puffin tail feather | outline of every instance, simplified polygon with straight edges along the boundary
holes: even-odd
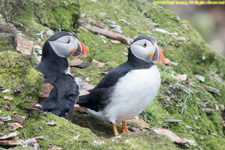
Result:
[[[88,101],[87,97],[86,96],[85,94],[84,96],[80,96],[78,102],[76,103],[82,107],[83,107],[87,106],[85,105]]]

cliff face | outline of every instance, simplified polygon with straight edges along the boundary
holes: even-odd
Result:
[[[5,18],[6,21],[12,21],[18,26],[22,25],[19,23],[21,23],[30,29],[35,30],[40,30],[40,28],[39,24],[43,26],[46,26],[56,30],[60,29],[65,30],[72,30],[75,26],[74,22],[78,19],[79,15],[79,5],[78,1],[74,1],[66,0],[62,1],[52,0],[43,0],[39,1],[31,0],[4,0],[0,2],[0,11],[1,15]]]
[[[165,64],[156,64],[161,71],[162,84],[159,92],[154,101],[139,117],[149,124],[150,129],[144,129],[145,131],[122,134],[120,138],[113,137],[112,132],[111,125],[97,120],[89,115],[75,112],[72,123],[48,113],[38,111],[30,109],[36,101],[41,89],[41,84],[43,80],[42,75],[33,69],[30,64],[34,62],[35,57],[28,58],[21,54],[14,52],[0,52],[0,87],[2,87],[0,93],[0,117],[5,117],[10,116],[12,119],[3,123],[0,130],[3,135],[13,132],[8,123],[18,122],[16,119],[21,116],[26,116],[26,119],[19,123],[24,126],[15,130],[19,132],[18,138],[24,140],[33,138],[39,135],[44,135],[44,139],[39,139],[40,148],[46,148],[52,145],[56,145],[65,149],[146,149],[147,146],[151,149],[185,149],[190,146],[193,149],[224,149],[224,137],[223,122],[225,91],[224,77],[225,71],[225,59],[208,45],[191,25],[188,21],[182,20],[170,11],[159,6],[144,2],[129,0],[124,1],[120,0],[108,1],[100,0],[96,1],[83,0],[78,3],[74,0],[70,1],[36,1],[32,0],[26,1],[18,0],[13,3],[13,1],[4,1],[0,3],[1,13],[5,20],[12,21],[17,28],[17,33],[22,33],[37,45],[41,45],[50,36],[41,33],[51,30],[58,31],[59,28],[65,30],[73,32],[75,20],[77,20],[79,12],[81,13],[80,20],[76,21],[80,26],[76,31],[77,38],[85,44],[89,51],[89,57],[81,61],[90,61],[91,65],[83,69],[75,68],[71,68],[75,76],[87,81],[91,84],[96,85],[103,76],[113,67],[115,67],[127,60],[127,51],[128,43],[137,36],[144,35],[149,35],[157,39],[159,46],[164,50],[164,54],[167,59]],[[174,144],[168,137],[159,135],[152,131],[153,128],[164,128],[172,131],[187,142],[186,146]],[[11,50],[16,50],[12,43],[10,47],[6,47],[11,44],[0,45],[0,51]],[[139,131],[143,129],[131,123],[130,122],[129,127],[134,129],[138,128]],[[4,43],[8,43],[13,42],[1,33],[6,40]],[[38,29],[43,36],[43,38],[36,34]],[[11,91],[5,92],[6,88]],[[9,14],[10,9],[13,13]],[[8,9],[2,10],[7,7]]]

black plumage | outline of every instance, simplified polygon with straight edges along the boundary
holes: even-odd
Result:
[[[52,48],[50,44],[50,41],[54,41],[61,37],[66,36],[73,36],[66,32],[58,32],[49,38],[45,43],[43,47],[42,58],[40,63],[36,68],[36,70],[40,71],[44,76],[44,83],[48,83],[52,85],[54,87],[53,88],[48,98],[44,100],[41,104],[41,110],[50,112],[58,116],[64,117],[65,118],[69,120],[71,120],[72,116],[73,108],[78,98],[79,92],[79,88],[74,79],[70,74],[66,73],[67,68],[68,70],[69,64],[67,58],[58,56]]]
[[[71,120],[72,116],[73,108],[78,98],[79,93],[78,89],[79,89],[78,85],[76,84],[73,77],[67,74],[63,74],[63,73],[59,75],[58,74],[57,78],[53,84],[53,88],[48,98],[41,103],[42,107],[41,106],[41,110],[50,112],[58,116],[64,117],[65,118],[69,120]]]

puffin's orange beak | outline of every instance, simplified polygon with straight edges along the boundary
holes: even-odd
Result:
[[[159,58],[157,62],[155,63],[164,63],[164,55],[161,48],[158,46],[159,54]]]
[[[87,57],[88,55],[88,51],[86,47],[83,43],[78,40],[79,44],[80,43],[82,50],[81,51],[81,55],[78,57]]]

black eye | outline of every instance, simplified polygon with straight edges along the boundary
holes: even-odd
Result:
[[[70,37],[69,40],[68,39],[67,44],[71,43],[70,42]]]
[[[148,45],[146,43],[142,45],[144,48]]]

